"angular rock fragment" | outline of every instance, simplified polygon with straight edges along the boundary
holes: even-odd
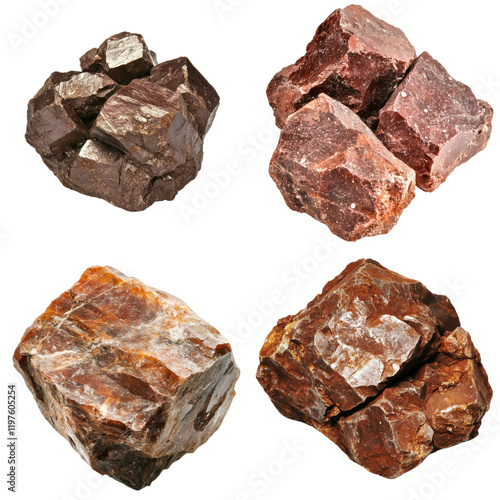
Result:
[[[351,264],[336,278],[327,284],[318,296],[296,315],[283,318],[269,335],[261,351],[257,378],[278,410],[285,416],[314,426],[338,445],[350,458],[370,471],[388,478],[396,477],[417,466],[432,452],[476,437],[483,416],[488,409],[493,394],[479,356],[467,332],[461,328],[457,314],[446,297],[433,294],[420,283],[392,272],[372,260],[362,260]]]
[[[340,417],[337,423],[339,444],[349,456],[372,472],[390,478],[397,477],[418,465],[432,452],[458,444],[476,437],[482,418],[489,407],[492,394],[484,368],[467,332],[461,328],[457,328],[444,339],[435,361],[424,364],[415,374],[387,389],[365,407],[345,417]],[[454,341],[458,340],[465,351],[448,353],[446,345],[450,338]]]
[[[134,79],[148,76],[154,65],[153,58],[142,36],[138,34],[132,34],[128,32],[122,32],[107,39],[99,48],[97,52],[104,72],[117,82],[121,84],[128,84]]]
[[[27,140],[42,155],[51,155],[63,152],[67,149],[81,144],[89,135],[84,124],[75,111],[58,93],[55,89],[48,89],[30,101],[28,108],[28,115]]]
[[[488,103],[476,99],[470,88],[450,77],[446,70],[425,51],[418,59],[414,49],[400,30],[375,17],[359,5],[337,10],[319,27],[304,56],[276,74],[268,85],[267,96],[274,113],[277,126],[285,130],[271,163],[271,175],[278,185],[290,208],[305,212],[326,223],[335,234],[349,240],[389,231],[413,196],[401,196],[401,186],[384,194],[383,189],[372,190],[372,181],[355,175],[352,184],[348,178],[327,180],[329,172],[319,173],[324,164],[301,168],[297,162],[306,162],[306,156],[294,155],[293,151],[284,153],[284,140],[292,145],[314,141],[320,162],[330,156],[340,158],[343,150],[352,155],[352,144],[346,136],[333,145],[306,125],[302,131],[303,117],[295,118],[303,109],[326,95],[350,108],[377,134],[383,145],[416,173],[416,185],[427,192],[436,189],[457,166],[467,161],[485,147],[490,137],[493,111]],[[352,192],[342,197],[342,203],[332,207],[332,199],[350,187],[373,205],[367,211]],[[366,144],[362,161],[366,173],[372,161]],[[387,157],[379,143],[372,154]],[[375,161],[375,178],[379,177],[379,167]],[[323,187],[327,196],[317,196]],[[353,161],[355,170],[360,160]],[[351,208],[346,205],[352,197]]]
[[[210,127],[218,107],[219,98],[215,90],[186,57],[162,63],[151,71],[156,63],[156,55],[148,49],[141,35],[124,32],[107,39],[98,49],[91,49],[80,58],[82,72],[53,73],[29,104],[26,139],[39,153],[46,164],[65,186],[87,195],[100,197],[121,208],[132,211],[144,210],[156,201],[174,199],[179,190],[196,177],[203,159],[203,138]]]
[[[397,86],[416,57],[415,50],[402,31],[376,17],[358,5],[352,5],[342,9],[338,9],[320,25],[304,56],[293,65],[287,67],[275,76],[268,87],[268,99],[274,111],[277,125],[281,128],[285,123],[288,116],[322,93],[326,94],[349,107],[371,125],[376,119],[377,113]]]
[[[98,197],[121,206],[126,206],[133,210],[143,210],[159,199],[173,199],[177,190],[175,180],[169,175],[153,178],[147,173],[138,168],[134,163],[128,161],[124,153],[112,147],[90,138],[80,150],[72,162],[68,181],[77,189],[92,196]]]
[[[399,158],[415,170],[417,177],[417,186],[426,191],[433,191],[442,183],[457,166],[467,161],[485,147],[490,137],[493,111],[489,104],[476,98],[469,87],[453,79],[441,64],[424,52],[417,60],[403,81],[380,112],[377,134],[385,145]]]
[[[305,212],[327,225],[332,232],[346,240],[352,241],[363,237],[386,233],[394,226],[402,212],[414,197],[415,176],[413,171],[389,152],[359,117],[338,101],[323,94],[289,117],[282,130],[280,140],[270,164],[270,174],[280,190],[290,208],[299,212]]]
[[[98,73],[83,72],[73,76],[68,80],[61,82],[56,86],[56,90],[63,100],[73,108],[81,118],[86,118],[95,117],[108,98],[118,89],[118,84],[106,75]]]
[[[80,64],[82,71],[89,71],[94,73],[102,71],[103,68],[102,61],[97,48],[93,48],[88,51],[82,56],[80,58]]]
[[[202,157],[202,141],[181,95],[146,80],[135,80],[115,93],[102,108],[90,132],[92,137],[103,142],[116,147],[128,154],[131,159],[145,166],[152,176],[160,176],[173,171],[180,165],[184,164],[190,159],[194,159],[200,166]]]
[[[219,105],[220,98],[215,90],[203,76],[192,64],[187,57],[180,57],[180,58],[162,63],[152,69],[149,80],[172,91],[180,93],[183,97],[190,113],[195,119],[198,131],[202,138],[207,133],[211,126]]]
[[[234,397],[234,387],[239,374],[229,343],[212,327],[200,318],[183,302],[168,294],[149,287],[108,267],[94,267],[88,269],[74,286],[54,301],[26,332],[14,355],[14,364],[23,376],[46,419],[62,434],[89,465],[102,474],[106,474],[132,488],[140,489],[148,485],[166,468],[185,454],[192,452],[207,441],[219,427]]]

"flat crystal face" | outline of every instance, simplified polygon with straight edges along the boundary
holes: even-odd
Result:
[[[110,69],[117,68],[139,59],[143,57],[144,48],[143,45],[137,36],[133,35],[119,40],[109,40],[107,45],[106,54],[106,63]]]

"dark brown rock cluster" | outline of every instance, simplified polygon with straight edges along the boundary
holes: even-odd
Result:
[[[186,57],[157,64],[155,54],[149,50],[141,35],[125,32],[110,37],[97,49],[92,49],[80,58],[82,72],[53,73],[29,104],[26,140],[35,148],[46,164],[65,186],[85,194],[101,198],[121,208],[131,211],[144,210],[156,201],[173,199],[186,184],[195,178],[201,166],[203,154],[203,139],[211,126],[219,104],[219,97],[216,91]]]
[[[441,65],[425,52],[418,59],[415,50],[401,30],[374,16],[359,5],[337,10],[320,25],[304,56],[275,75],[268,86],[267,95],[282,134],[271,164],[271,175],[291,208],[308,214],[327,225],[332,232],[347,240],[387,233],[394,225],[413,196],[413,185],[402,204],[401,175],[405,177],[405,184],[410,186],[416,173],[416,185],[427,192],[438,187],[456,167],[469,159],[485,147],[491,134],[492,108],[483,101],[477,100],[470,88],[452,78]],[[371,180],[364,185],[364,197],[369,200],[370,210],[360,212],[359,185],[355,175],[350,193],[351,183],[331,181],[338,176],[342,160],[330,161],[324,159],[348,154],[364,134],[362,141],[374,148],[374,157],[384,148],[386,157],[395,156],[404,163],[405,169],[398,168],[398,176],[392,178],[374,162]],[[321,108],[315,101],[328,97],[344,105],[352,123],[358,118],[365,123],[365,128],[356,132],[353,139],[330,113],[318,112],[316,122],[318,129],[311,128],[304,109]],[[298,172],[295,152],[302,149],[308,141],[321,151],[317,159],[310,157]],[[358,159],[351,158],[348,170],[367,169],[372,161],[369,154],[360,154]],[[390,216],[381,219],[380,204]],[[374,184],[385,185],[385,190],[373,189]],[[342,198],[341,206],[331,200]],[[344,181],[350,175],[347,171],[342,177]],[[321,180],[317,176],[318,170],[322,171]],[[291,202],[291,190],[296,194]]]
[[[432,452],[474,438],[491,401],[492,391],[478,352],[475,348],[468,333],[461,327],[456,311],[446,297],[433,294],[421,283],[392,272],[371,260],[362,260],[351,264],[337,277],[326,285],[321,293],[299,313],[280,320],[267,338],[261,352],[257,379],[283,416],[312,425],[333,441],[353,460],[372,472],[388,478],[394,478],[416,467]]]
[[[14,354],[14,366],[22,374],[42,413],[54,428],[65,437],[86,462],[99,473],[108,475],[134,489],[140,489],[150,484],[161,472],[187,453],[193,452],[208,440],[221,424],[235,394],[234,389],[239,373],[229,343],[218,331],[199,317],[182,301],[171,295],[149,287],[134,278],[130,278],[109,267],[91,267],[72,288],[53,301],[46,311],[28,328]]]

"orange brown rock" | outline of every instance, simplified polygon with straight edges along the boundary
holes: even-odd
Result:
[[[325,286],[322,293],[297,314],[282,319],[269,335],[261,351],[257,378],[278,410],[288,418],[304,422],[316,428],[337,444],[350,458],[372,472],[388,478],[397,477],[417,466],[432,452],[474,438],[491,401],[492,391],[478,352],[475,348],[468,333],[462,329],[456,312],[447,297],[433,294],[420,283],[390,271],[371,259],[351,263],[340,275]]]
[[[185,454],[194,451],[208,440],[221,424],[235,394],[234,387],[239,374],[229,343],[219,332],[195,314],[185,303],[173,296],[150,287],[109,267],[91,267],[72,288],[53,301],[47,310],[28,328],[14,354],[14,366],[22,374],[42,413],[54,428],[65,437],[86,462],[99,473],[108,475],[134,489],[140,489],[148,485],[166,468]]]

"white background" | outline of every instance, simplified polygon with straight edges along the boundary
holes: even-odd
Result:
[[[419,279],[434,292],[448,294],[481,353],[493,388],[500,388],[499,340],[498,187],[500,178],[498,128],[485,151],[455,171],[446,183],[430,195],[420,191],[390,234],[348,243],[330,235],[328,228],[306,215],[289,211],[266,170],[278,137],[264,91],[273,74],[302,55],[317,26],[341,4],[331,0],[220,0],[186,1],[58,1],[58,12],[20,44],[25,20],[43,22],[39,1],[3,2],[2,27],[2,144],[0,233],[2,366],[1,407],[5,416],[7,382],[17,382],[19,402],[19,469],[17,498],[63,500],[90,498],[214,500],[337,498],[400,500],[497,497],[500,408],[496,397],[477,440],[431,455],[420,467],[393,481],[373,475],[349,460],[333,443],[310,427],[281,417],[256,381],[258,352],[266,336],[279,318],[298,311],[350,262],[367,256],[406,276]],[[91,265],[109,265],[180,297],[200,315],[232,340],[236,358],[242,373],[233,405],[220,429],[205,446],[166,469],[152,485],[138,493],[109,478],[97,476],[43,418],[19,374],[12,367],[11,356],[26,327]],[[26,104],[52,71],[78,69],[78,57],[111,35],[124,30],[141,33],[161,61],[186,54],[221,94],[221,106],[205,144],[205,159],[200,175],[171,202],[161,202],[141,213],[130,213],[64,188],[24,140]],[[365,0],[363,6],[403,29],[419,53],[427,49],[456,78],[462,80],[497,108],[500,100],[498,6],[490,0],[460,1],[412,0]],[[211,177],[218,174],[220,185],[229,164],[236,170],[222,188]],[[7,448],[1,445],[0,471],[7,470]],[[6,434],[6,421],[1,418],[0,438]],[[6,491],[5,475],[2,471],[0,489]],[[269,301],[279,296],[279,303],[271,306]],[[285,453],[287,446],[295,449],[295,454]]]

